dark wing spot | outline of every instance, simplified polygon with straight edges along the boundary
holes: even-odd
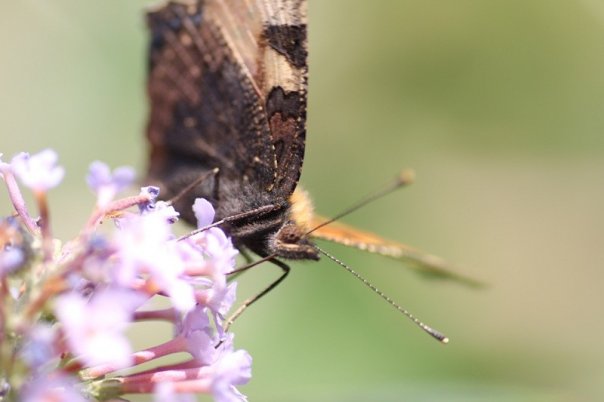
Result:
[[[306,25],[270,25],[265,27],[264,31],[264,35],[270,47],[279,53],[285,56],[288,62],[300,70],[306,67],[307,51],[305,44],[307,34]]]
[[[166,34],[169,32],[176,33],[183,28],[182,13],[185,13],[185,5],[179,3],[171,2],[165,7],[157,11],[147,14],[147,23],[151,32],[151,36],[150,49],[151,53],[158,52],[166,45]],[[188,12],[188,16],[196,27],[200,25],[202,18],[202,6],[197,6]],[[153,61],[151,57],[149,71],[153,66]]]

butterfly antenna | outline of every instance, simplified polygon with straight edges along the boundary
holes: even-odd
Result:
[[[213,176],[215,177],[219,172],[219,168],[215,168],[201,175],[195,180],[183,189],[176,195],[167,202],[172,205],[192,190],[201,183],[205,181],[208,177]]]
[[[346,264],[315,245],[317,250],[342,267],[378,295],[384,300],[404,315],[425,332],[441,343],[446,344],[449,342],[449,338],[440,332],[422,322],[407,310],[402,307],[375,286]]]
[[[306,233],[307,235],[333,222],[338,220],[364,206],[400,188],[413,183],[415,176],[415,172],[410,169],[406,169],[401,171],[397,178],[391,183],[382,189],[367,196],[347,209],[315,227]]]

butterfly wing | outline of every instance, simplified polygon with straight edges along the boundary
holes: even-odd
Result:
[[[239,199],[238,205],[223,206],[213,198],[214,192],[206,182],[182,202],[191,205],[191,198],[203,196],[218,204],[218,215],[227,215],[259,206],[248,204],[287,198],[293,191],[300,175],[304,152],[307,84],[306,11],[305,0],[273,0],[198,0],[181,2],[171,1],[148,13],[148,22],[152,35],[150,46],[148,90],[150,101],[150,117],[147,129],[151,150],[148,182],[161,184],[164,197],[172,197],[211,168],[220,168],[220,188],[232,193],[245,191],[264,194],[265,198],[243,197],[239,194],[224,194],[222,199]]]
[[[373,233],[360,230],[340,222],[332,222],[315,230],[310,235],[315,238],[331,241],[336,243],[407,262],[419,273],[432,277],[453,280],[474,287],[481,287],[485,285],[471,278],[462,275],[455,272],[455,268],[441,258],[418,250],[405,244],[385,239]],[[317,227],[328,220],[324,217],[314,216],[311,223],[311,227]]]

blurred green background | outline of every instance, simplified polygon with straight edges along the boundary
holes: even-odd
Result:
[[[348,216],[345,221],[436,253],[464,268],[464,272],[492,285],[479,292],[452,284],[422,280],[396,262],[336,246],[323,245],[425,321],[451,337],[449,346],[438,345],[332,262],[295,263],[292,277],[235,324],[236,344],[254,355],[253,381],[240,389],[255,401],[604,401],[604,252],[604,2],[571,0],[435,0],[312,1],[310,5],[310,85],[308,141],[302,184],[313,194],[318,211],[331,216],[387,181],[403,167],[414,167],[418,183]],[[0,17],[0,151],[8,158],[20,150],[56,149],[68,173],[62,186],[51,193],[55,233],[64,240],[76,234],[94,203],[83,181],[89,163],[97,158],[115,166],[129,163],[144,172],[146,147],[143,137],[146,116],[145,81],[146,34],[142,11],[149,1],[4,0]],[[240,278],[240,299],[256,291],[278,274],[268,264]],[[137,348],[157,342],[139,329]],[[3,195],[0,213],[11,213]]]

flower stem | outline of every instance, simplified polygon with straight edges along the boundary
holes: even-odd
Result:
[[[22,219],[23,223],[32,234],[38,233],[39,229],[35,222],[28,213],[26,205],[14,175],[9,169],[2,169],[2,174],[12,203],[18,215]]]

